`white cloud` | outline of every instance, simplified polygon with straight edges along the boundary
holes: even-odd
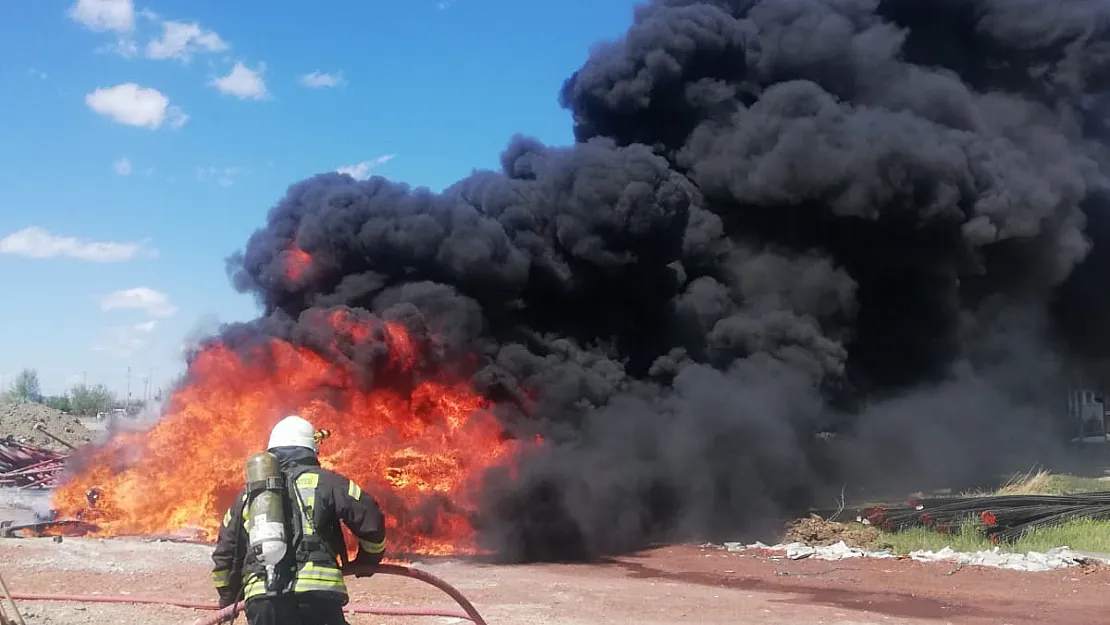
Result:
[[[245,168],[237,166],[223,167],[207,166],[209,167],[198,167],[196,173],[198,181],[205,182],[211,180],[224,187],[229,187],[233,185],[237,176],[245,172]]]
[[[162,23],[163,30],[160,38],[150,41],[146,47],[146,57],[153,59],[173,59],[188,62],[194,54],[202,51],[209,52],[220,52],[228,49],[229,45],[215,32],[201,28],[198,23],[189,23],[167,20]]]
[[[55,235],[40,227],[30,227],[8,235],[0,240],[0,254],[7,254],[36,259],[70,258],[83,261],[104,263],[128,261],[143,253],[150,256],[157,256],[157,251],[140,242],[98,242],[63,236]]]
[[[242,99],[263,99],[269,94],[262,76],[265,68],[264,64],[259,64],[258,69],[252,70],[240,62],[236,62],[232,69],[226,76],[214,80],[210,83],[222,93]]]
[[[442,11],[449,8],[456,3],[457,0],[440,0],[437,4],[437,8]]]
[[[396,154],[386,154],[370,160],[364,161],[351,165],[344,166],[337,169],[337,173],[349,175],[358,180],[363,180],[369,177],[371,171],[377,167],[386,163],[395,158]]]
[[[148,321],[141,323],[135,325],[134,328],[139,331],[148,333],[153,331],[157,325],[157,321],[152,319]]]
[[[110,31],[127,32],[133,30],[135,26],[135,12],[132,0],[77,0],[71,7],[68,12],[70,18],[91,30],[98,31]]]
[[[124,176],[130,175],[132,172],[132,164],[127,157],[122,157],[113,163],[114,170],[118,174]]]
[[[167,120],[172,128],[180,128],[190,119],[180,108],[169,104],[169,98],[156,89],[143,87],[133,83],[123,83],[110,87],[100,87],[85,96],[86,105],[97,114],[108,117],[121,124],[152,129],[160,128]]]
[[[152,317],[160,318],[173,316],[178,310],[166,294],[146,287],[137,287],[129,289],[116,291],[103,297],[101,301],[101,311],[108,311],[125,309],[142,310]]]
[[[28,68],[28,75],[29,75],[40,80],[47,80],[48,76],[46,72],[37,69],[33,67]]]
[[[119,38],[116,42],[98,47],[95,51],[102,54],[106,53],[113,54],[126,58],[133,58],[137,56],[139,51],[138,44],[134,39],[126,38]]]
[[[304,86],[308,88],[328,88],[335,87],[345,82],[340,72],[335,74],[317,71],[299,76],[299,82]]]
[[[157,321],[152,320],[145,322],[131,325],[117,326],[111,326],[105,329],[104,336],[92,344],[91,349],[95,351],[104,352],[114,355],[124,357],[129,356],[141,350],[147,346],[149,336],[156,327]]]
[[[152,318],[145,321],[128,325],[111,326],[105,329],[104,336],[91,346],[92,350],[106,352],[119,356],[128,356],[144,348],[147,344],[149,335],[158,327],[158,319],[173,316],[178,310],[166,294],[146,287],[136,287],[111,293],[101,298],[101,311],[126,310],[140,310],[146,312]]]

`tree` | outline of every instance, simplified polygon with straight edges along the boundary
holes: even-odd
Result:
[[[79,384],[72,388],[69,395],[69,400],[72,412],[79,415],[88,416],[94,416],[98,413],[108,411],[116,404],[116,399],[112,392],[102,385],[90,386]]]
[[[18,374],[11,387],[10,391],[10,395],[14,398],[21,401],[34,402],[40,401],[42,397],[40,384],[37,371],[33,369],[25,369]]]
[[[45,397],[42,401],[43,404],[51,408],[64,412],[68,412],[72,411],[72,407],[70,399],[68,395],[60,395],[54,396]]]

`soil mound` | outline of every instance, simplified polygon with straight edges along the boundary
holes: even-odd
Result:
[[[51,438],[35,427],[41,427],[54,436],[76,447],[88,443],[92,438],[92,433],[74,416],[37,403],[16,401],[0,398],[0,439],[11,437],[15,441],[58,451],[69,451],[69,449]]]

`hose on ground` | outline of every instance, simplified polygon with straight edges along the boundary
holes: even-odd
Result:
[[[435,587],[449,596],[464,610],[467,619],[478,625],[487,625],[475,606],[457,589],[442,579],[425,571],[401,565],[387,564],[378,564],[372,568],[373,573],[406,577],[420,581]]]
[[[13,599],[21,601],[47,601],[60,602],[137,604],[169,606],[200,610],[219,610],[213,616],[196,621],[199,623],[219,623],[228,618],[232,611],[232,605],[220,611],[217,604],[155,598],[145,598],[122,595],[117,596],[67,595],[49,595],[19,593],[11,595]],[[389,616],[428,616],[462,618],[468,618],[466,614],[452,610],[385,608],[355,604],[348,604],[343,611],[350,613]],[[238,611],[242,612],[241,604]]]
[[[389,608],[350,604],[344,607],[344,612],[388,616],[431,616],[467,619],[478,625],[488,625],[471,602],[459,591],[445,581],[427,572],[400,565],[382,564],[372,568],[374,574],[394,575],[411,578],[430,584],[447,594],[463,608],[464,612],[450,610]],[[193,625],[217,625],[242,612],[244,607],[243,602],[220,609],[213,603],[194,602],[157,598],[145,598],[133,596],[69,595],[56,595],[13,593],[10,598],[19,601],[44,601],[165,605],[200,610],[217,610],[216,614],[195,621]]]

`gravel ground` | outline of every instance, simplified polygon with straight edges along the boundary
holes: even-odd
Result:
[[[40,422],[48,432],[72,445],[77,446],[90,442],[94,436],[80,419],[38,403],[24,402],[13,402],[5,398],[0,398],[0,438],[11,436],[18,442],[40,446],[59,451],[70,450],[34,428]]]
[[[0,553],[5,553],[5,561],[11,556],[13,564],[6,564],[5,568],[11,567],[16,572],[50,571],[55,572],[99,572],[110,573],[159,572],[176,565],[193,565],[204,567],[211,565],[211,546],[163,541],[141,541],[106,539],[65,538],[59,543],[50,542],[50,548],[43,549],[43,539],[0,539]]]
[[[191,624],[198,616],[197,611],[179,608],[152,606],[44,603],[20,603],[20,609],[28,625],[134,625]]]
[[[733,553],[712,547],[678,546],[588,565],[549,564],[501,566],[471,561],[437,561],[418,565],[450,582],[473,600],[490,624],[533,625],[676,625],[882,625],[1031,625],[1045,621],[1054,625],[1090,625],[1103,621],[1105,589],[1110,577],[1105,571],[1072,569],[1048,573],[1028,573],[897,560],[788,561],[767,553]],[[131,595],[213,603],[215,594],[208,582],[208,546],[124,540],[67,539],[58,545],[48,539],[0,539],[0,569],[15,593]],[[21,601],[29,625],[150,624],[187,625],[203,613],[184,609],[148,606]],[[454,609],[451,601],[434,589],[413,580],[382,575],[349,581],[353,602],[388,607],[434,607]],[[398,625],[412,623],[462,623],[454,619],[350,615],[351,625]]]

